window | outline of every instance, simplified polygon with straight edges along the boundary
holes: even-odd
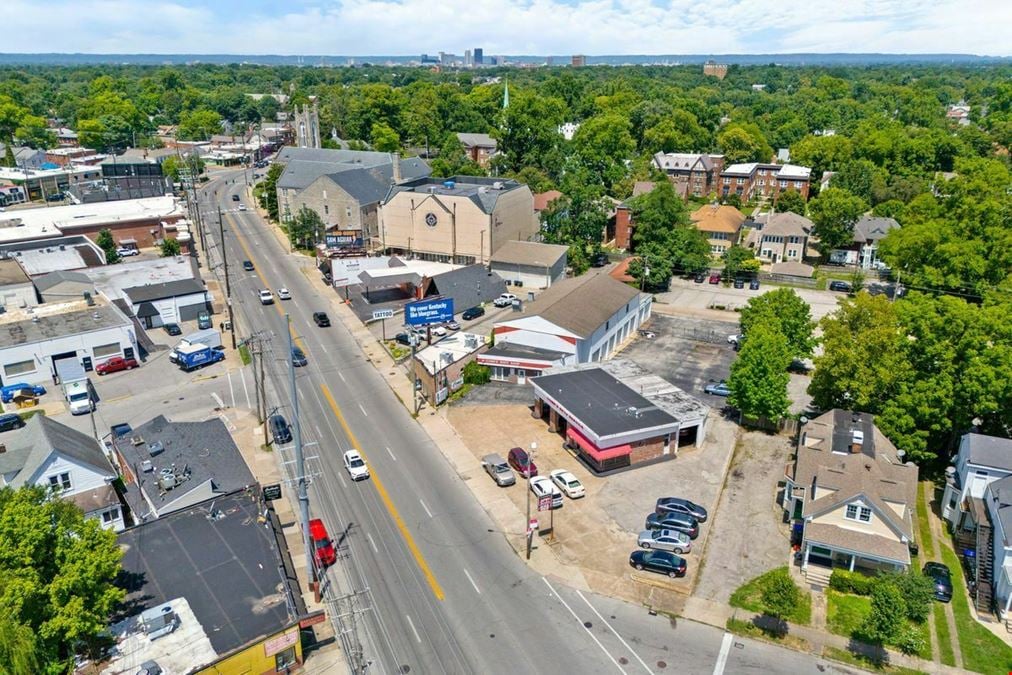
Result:
[[[779,181],[779,187],[782,188],[786,188],[788,185],[788,181],[784,180],[780,180],[782,181]]]
[[[118,518],[119,514],[118,508],[113,508],[102,513],[102,519],[104,523],[111,523]]]
[[[794,185],[795,187],[796,188],[800,190],[803,186],[803,182],[801,181],[795,181]]]
[[[94,358],[97,359],[119,355],[121,351],[119,342],[95,346],[92,350]]]
[[[36,368],[34,360],[28,360],[4,365],[4,372],[7,377],[11,377],[29,373],[35,372]]]
[[[858,513],[858,506],[854,504],[849,504],[846,508],[846,512],[845,516],[847,519],[856,520]]]
[[[329,205],[324,204],[324,211],[325,215],[329,215]]]
[[[743,178],[737,178],[737,183],[738,185],[742,185],[745,183],[745,179]]]
[[[787,257],[792,258],[796,258],[798,253],[796,249],[788,249],[787,253]]]
[[[870,522],[872,514],[871,509],[866,507],[861,507],[860,510],[859,519],[863,522]]]
[[[275,654],[275,672],[287,672],[297,664],[295,647],[293,646]]]
[[[70,478],[70,474],[65,472],[58,475],[49,476],[48,479],[49,486],[57,490],[69,490],[72,486]]]
[[[871,521],[872,512],[870,508],[856,504],[848,504],[846,508],[845,518],[851,520],[867,523]]]

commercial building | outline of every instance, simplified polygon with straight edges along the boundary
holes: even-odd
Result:
[[[75,358],[89,371],[97,364],[116,356],[132,358],[137,356],[137,338],[132,322],[120,310],[100,296],[93,296],[85,299],[14,310],[0,315],[0,383],[24,382],[50,385],[56,381],[56,361],[65,358]]]
[[[2,235],[8,231],[0,228],[0,256],[6,256],[17,261],[28,275],[34,279],[53,272],[77,270],[105,266],[105,256],[103,251],[91,240],[84,236],[52,237],[52,228],[43,225],[32,228],[33,232],[25,232],[24,235],[38,234],[40,237],[22,241],[6,242],[2,241]]]
[[[127,300],[131,311],[148,329],[161,326],[167,323],[195,320],[200,312],[210,311],[210,295],[200,279],[184,279],[154,284],[147,284],[123,289],[123,294]]]
[[[471,333],[455,332],[416,352],[413,365],[416,380],[420,385],[420,393],[433,405],[438,405],[444,402],[450,394],[464,386],[462,371],[467,364],[475,360],[476,356],[488,348],[486,337]]]
[[[89,518],[97,520],[103,528],[119,531],[124,528],[123,512],[114,484],[118,476],[95,438],[59,423],[42,414],[31,416],[23,428],[6,434],[0,444],[0,486],[18,488],[25,486],[37,486],[54,490],[61,498],[74,504]]]
[[[4,310],[34,306],[39,304],[38,298],[34,284],[21,266],[15,259],[7,258],[0,258],[0,305]]]
[[[54,271],[34,278],[34,287],[44,303],[57,303],[70,301],[83,298],[85,293],[96,294],[95,284],[87,275],[80,272],[70,271]]]
[[[519,288],[544,289],[563,278],[566,270],[568,247],[564,246],[523,241],[508,241],[491,256],[490,269],[504,279],[506,284]]]
[[[214,418],[198,422],[174,422],[160,415],[134,429],[129,435],[114,439],[113,448],[123,477],[124,495],[136,522],[143,522],[185,509],[211,498],[249,488],[257,483],[222,419]]]
[[[601,361],[609,358],[650,317],[652,297],[605,274],[588,274],[580,277],[564,279],[538,295],[530,302],[522,302],[513,312],[494,324],[495,346],[478,357],[479,362],[492,368],[492,379],[520,384],[554,366]]]
[[[496,153],[497,145],[497,141],[488,134],[480,133],[466,133],[458,132],[456,135],[464,150],[466,156],[472,161],[483,167],[487,167]]]
[[[380,239],[382,248],[388,252],[405,253],[427,260],[460,264],[486,263],[501,246],[512,240],[530,240],[541,228],[534,214],[532,193],[528,187],[515,181],[479,177],[455,176],[447,179],[423,178],[392,186],[380,209]]]
[[[703,74],[706,76],[716,77],[717,79],[722,80],[726,77],[729,66],[728,64],[719,64],[712,60],[709,60],[703,64]]]
[[[733,206],[714,204],[701,207],[691,214],[692,224],[707,237],[712,255],[719,257],[729,248],[738,243],[745,216]]]
[[[303,659],[300,626],[314,622],[314,617],[307,616],[281,526],[273,510],[261,500],[258,488],[218,496],[187,508],[133,527],[119,534],[118,542],[123,551],[121,583],[128,594],[124,604],[132,614],[110,627],[118,648],[103,672],[135,672],[144,661],[156,661],[164,672],[210,673],[285,673],[300,669]]]
[[[571,59],[571,67],[586,67],[586,55],[573,55]]]
[[[903,463],[903,456],[874,424],[874,417],[870,414],[834,409],[814,419],[802,428],[795,461],[786,467],[783,506],[788,517],[802,521],[802,571],[827,579],[833,567],[874,571],[905,570],[911,563],[910,553],[916,530],[916,494],[918,487],[918,467],[911,462]]]
[[[72,166],[42,169],[44,168],[33,169],[20,166],[15,168],[7,167],[0,167],[0,181],[20,186],[27,191],[29,201],[45,200],[48,196],[53,196],[63,193],[71,186],[86,182],[97,180],[101,177],[101,169],[93,166]]]
[[[558,367],[531,380],[534,397],[533,417],[548,420],[549,430],[563,435],[568,445],[589,468],[596,472],[605,472],[677,457],[679,447],[701,444],[704,438],[708,406],[659,377],[649,373],[631,361],[617,360],[611,362]]]

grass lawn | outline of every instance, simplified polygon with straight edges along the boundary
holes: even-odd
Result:
[[[750,621],[737,619],[732,617],[727,620],[726,627],[729,632],[739,635],[776,644],[800,651],[809,651],[810,645],[806,639],[789,634],[779,634],[761,629]]]
[[[919,541],[919,553],[922,560],[930,560],[934,555],[935,546],[930,528],[929,513],[924,491],[924,483],[918,485],[916,506],[917,508]]]
[[[933,613],[935,629],[939,643],[939,651],[941,662],[946,665],[951,666],[956,666],[954,652],[951,641],[951,637],[944,607],[943,605],[936,603],[933,608]]]
[[[921,671],[916,670],[894,665],[878,663],[868,659],[862,656],[856,655],[848,651],[832,647],[825,647],[823,651],[823,657],[876,672],[898,675],[927,675]]]
[[[239,355],[244,366],[245,365],[249,365],[252,360],[250,352],[247,345],[243,344],[238,346]]]
[[[842,593],[827,589],[827,628],[832,632],[842,636],[851,637],[860,627],[871,608],[871,602],[870,597]],[[928,622],[920,624],[908,621],[908,625],[918,631],[923,639],[924,647],[917,655],[921,658],[932,660],[930,630]]]
[[[960,563],[954,551],[944,542],[940,542],[941,557],[952,573],[954,592],[952,602],[955,624],[965,668],[983,673],[1012,672],[1012,648],[975,620],[970,612],[964,579]]]
[[[766,577],[780,569],[786,569],[786,567],[781,567],[754,578],[744,584],[733,592],[729,601],[729,605],[758,613],[763,611],[761,596]],[[801,600],[791,616],[786,617],[787,622],[799,625],[809,625],[811,621],[811,597],[809,591],[800,588]]]

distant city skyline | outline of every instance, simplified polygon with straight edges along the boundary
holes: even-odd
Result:
[[[886,54],[955,53],[995,56],[1012,55],[1008,29],[1012,24],[1012,2],[1001,0],[863,0],[859,3],[836,0],[810,0],[802,5],[769,0],[713,0],[705,4],[679,0],[520,0],[508,4],[490,0],[333,0],[329,2],[292,0],[281,9],[270,0],[222,0],[211,3],[188,0],[55,0],[42,4],[26,0],[8,0],[5,4],[5,52],[209,54],[350,55],[416,55],[442,51],[460,55],[481,46],[487,60],[491,54],[631,54],[882,53]]]

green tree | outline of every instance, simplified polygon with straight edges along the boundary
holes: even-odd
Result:
[[[204,141],[209,140],[211,136],[222,133],[222,117],[218,112],[205,108],[181,114],[176,136],[181,140],[191,140]]]
[[[553,201],[543,213],[543,231],[546,242],[574,246],[582,246],[586,252],[587,247],[599,247],[607,220],[607,215],[603,200],[595,195],[592,190],[581,189]],[[570,265],[574,262],[571,258]]]
[[[791,189],[786,190],[786,191],[779,193],[774,204],[774,209],[776,213],[791,212],[805,217],[807,205],[804,198],[797,190]]]
[[[906,607],[903,595],[895,585],[890,583],[879,583],[873,588],[871,596],[871,610],[859,630],[862,637],[876,644],[884,644],[894,640],[905,623],[906,617]]]
[[[120,257],[117,251],[117,246],[109,229],[103,229],[98,234],[96,240],[97,245],[104,251],[107,264],[114,264],[120,261]]]
[[[171,257],[179,255],[181,249],[178,240],[166,236],[161,242],[160,249],[162,257]]]
[[[918,569],[912,567],[905,572],[890,574],[879,578],[878,583],[891,583],[897,587],[904,599],[908,619],[918,623],[926,621],[930,614],[934,599],[934,583],[932,579],[926,576]]]
[[[652,242],[637,248],[636,257],[631,260],[627,270],[628,274],[634,278],[641,289],[646,290],[666,290],[669,286],[673,270],[671,254],[656,243]]]
[[[4,157],[2,161],[2,165],[6,167],[16,167],[16,158],[14,154],[12,145],[10,143],[6,143],[4,150]]]
[[[679,272],[686,274],[694,274],[704,272],[709,268],[711,261],[711,252],[709,242],[705,234],[691,225],[678,224],[671,233],[670,249],[673,262]],[[664,285],[667,286],[668,278],[664,278]]]
[[[509,107],[501,111],[499,126],[491,133],[498,141],[498,153],[493,161],[502,172],[513,173],[529,166],[538,167],[554,177],[561,167],[559,149],[562,139],[557,127],[564,121],[566,106],[564,100],[548,96],[540,96],[533,90],[511,89]]]
[[[819,248],[823,255],[828,256],[829,252],[852,242],[854,225],[868,209],[867,203],[846,191],[838,188],[828,187],[809,203],[809,215],[815,226],[813,234],[819,238]]]
[[[871,202],[875,193],[882,190],[886,185],[887,173],[867,159],[856,159],[845,162],[841,167],[832,177],[830,182],[830,186],[845,190],[867,202]]]
[[[610,191],[628,173],[624,162],[635,152],[636,144],[630,132],[631,126],[628,117],[618,113],[609,113],[586,120],[577,131],[572,141],[572,145],[578,161],[590,171],[591,175],[599,177],[601,184]]]
[[[812,168],[812,181],[819,181],[825,171],[836,171],[843,167],[852,157],[854,153],[853,143],[845,136],[839,134],[830,136],[806,136],[793,145],[790,149],[792,162]]]
[[[9,143],[13,140],[16,130],[21,123],[23,119],[30,111],[17,103],[9,96],[0,94],[0,142]]]
[[[162,162],[162,172],[174,182],[179,182],[180,178],[180,171],[185,167],[189,169],[195,176],[203,173],[205,166],[204,160],[195,154],[191,154],[184,157],[176,156],[170,156],[165,158]]]
[[[760,261],[755,258],[753,250],[739,245],[734,245],[725,250],[722,256],[725,264],[725,273],[728,278],[735,278],[742,274],[759,272],[760,266]]]
[[[257,199],[261,207],[267,211],[270,219],[276,222],[279,220],[279,209],[277,193],[277,182],[284,170],[284,166],[277,163],[273,163],[268,170],[264,179],[254,187],[254,195]]]
[[[766,420],[776,422],[787,414],[791,402],[788,396],[787,387],[789,380],[787,369],[791,362],[791,353],[787,339],[773,324],[759,323],[749,330],[736,360],[732,363],[728,383],[731,393],[728,400],[731,405],[738,409],[743,417],[754,420]]]
[[[786,338],[789,350],[792,358],[804,359],[811,355],[815,344],[813,333],[815,325],[811,318],[810,306],[792,289],[783,287],[751,298],[741,312],[740,321],[742,333],[750,338],[751,331],[756,327],[763,325],[774,327]]]
[[[98,521],[86,518],[76,506],[37,487],[0,489],[0,539],[4,544],[0,560],[0,606],[3,610],[1,653],[11,654],[16,659],[5,664],[30,662],[23,652],[26,641],[33,638],[35,658],[61,671],[78,649],[95,644],[105,629],[111,612],[126,594],[112,584],[120,569],[121,552],[112,531],[102,529]]]
[[[377,122],[372,125],[370,133],[370,142],[375,150],[381,152],[396,152],[400,150],[400,139],[396,131],[387,124],[383,122]]]
[[[801,591],[790,576],[790,572],[785,568],[779,568],[766,575],[766,581],[761,590],[761,601],[763,609],[763,613],[781,621],[792,615],[801,601]]]
[[[310,248],[323,234],[325,230],[325,225],[317,212],[303,205],[287,226],[290,243],[293,247]]]
[[[23,144],[33,148],[44,149],[50,148],[56,145],[56,136],[54,132],[47,127],[45,118],[37,116],[26,114],[21,119],[14,133],[15,137]]]
[[[491,379],[491,369],[487,366],[482,365],[474,361],[469,361],[464,367],[461,372],[464,382],[468,384],[478,385],[487,384]]]
[[[730,124],[717,135],[717,142],[721,151],[725,156],[726,164],[761,161],[768,161],[773,154],[772,149],[766,142],[757,128],[753,130],[744,125],[736,124]]]
[[[17,622],[8,616],[1,616],[0,621],[0,675],[28,675],[39,672],[41,668],[41,656],[37,650],[36,637],[32,629],[28,626]]]

